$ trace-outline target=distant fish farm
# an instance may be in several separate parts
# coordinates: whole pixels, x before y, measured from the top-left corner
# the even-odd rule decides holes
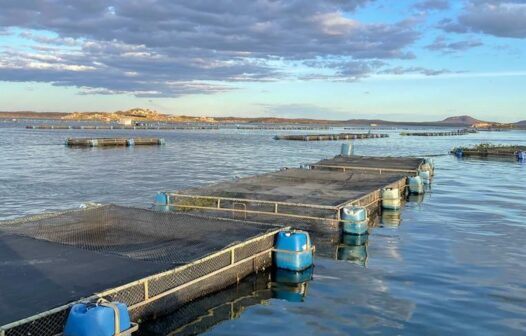
[[[387,134],[361,133],[341,133],[337,134],[323,134],[301,135],[278,135],[273,138],[276,140],[281,140],[304,141],[333,141],[344,140],[365,139],[382,138],[386,138],[390,136]]]
[[[462,129],[462,130],[451,131],[443,132],[401,132],[400,135],[403,136],[423,136],[427,137],[434,136],[456,136],[465,135],[473,133],[477,133],[477,130]]]
[[[69,138],[65,140],[65,145],[69,147],[120,147],[141,146],[164,145],[166,141],[162,138]]]
[[[492,158],[497,159],[501,158],[506,159],[515,159],[521,161],[526,161],[526,146],[495,145],[487,144],[480,144],[475,146],[469,147],[457,147],[451,150],[450,154],[452,154],[460,158],[464,157],[483,158]]]

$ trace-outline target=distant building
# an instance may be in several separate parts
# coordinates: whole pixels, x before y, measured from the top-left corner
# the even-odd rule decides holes
[[[128,118],[122,118],[124,119],[120,119],[118,123],[125,126],[132,126],[134,124],[132,119]]]

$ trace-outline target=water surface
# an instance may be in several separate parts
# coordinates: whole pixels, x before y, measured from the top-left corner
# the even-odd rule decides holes
[[[313,280],[309,282],[302,302],[292,302],[276,298],[265,284],[260,290],[248,291],[255,299],[234,314],[227,314],[205,328],[178,330],[183,334],[192,330],[217,335],[275,334],[304,335],[335,334],[429,335],[455,334],[520,335],[526,330],[526,253],[524,247],[526,236],[526,194],[524,190],[526,166],[514,161],[459,160],[444,154],[454,146],[476,144],[481,142],[526,144],[526,132],[486,132],[461,136],[424,138],[398,136],[399,130],[381,131],[391,133],[388,139],[354,140],[356,154],[385,156],[394,155],[416,156],[421,155],[434,156],[436,171],[431,191],[422,199],[411,199],[400,213],[401,224],[373,228],[363,249],[345,250],[346,245],[335,246],[334,258],[317,256]],[[285,166],[294,167],[338,154],[340,142],[290,142],[272,140],[274,134],[303,133],[307,131],[204,130],[173,131],[79,130],[25,130],[20,124],[0,123],[0,220],[55,209],[72,208],[89,201],[148,207],[156,191],[181,189],[275,170]],[[126,137],[141,136],[164,137],[167,145],[160,147],[69,149],[62,144],[68,136]],[[356,256],[350,260],[335,260],[339,256]],[[174,331],[166,324],[164,334]],[[207,315],[219,317],[219,310]],[[246,292],[234,290],[242,298]]]

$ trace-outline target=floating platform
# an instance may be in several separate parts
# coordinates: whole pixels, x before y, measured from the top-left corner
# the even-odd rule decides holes
[[[477,146],[469,147],[458,147],[453,149],[450,153],[455,155],[458,157],[468,157],[491,158],[504,158],[517,159],[522,161],[526,159],[526,146],[520,145],[513,146],[499,145],[494,145],[482,144]]]
[[[403,136],[455,136],[466,135],[472,133],[477,133],[477,131],[475,130],[470,130],[464,129],[462,130],[451,131],[445,132],[401,132],[400,135]]]
[[[155,145],[165,145],[165,140],[161,138],[68,138],[65,142],[65,146],[76,147],[97,147],[120,146],[132,146]]]
[[[248,275],[271,266],[274,240],[280,229],[274,225],[254,223],[177,213],[164,213],[112,205],[34,216],[0,223],[0,336],[32,335],[49,336],[61,333],[70,307],[81,299],[94,299],[102,297],[128,304],[132,320],[144,320],[164,310],[173,310],[188,302],[231,285]]]
[[[54,130],[216,130],[220,128],[214,125],[210,126],[172,126],[162,125],[157,126],[153,125],[147,126],[135,126],[113,125],[47,125],[27,125],[26,129]]]
[[[328,134],[296,135],[291,135],[275,136],[274,139],[277,140],[282,140],[305,141],[328,141],[345,140],[362,139],[385,138],[390,136],[387,134],[361,133],[360,133],[342,133],[338,134]]]
[[[279,171],[176,192],[161,193],[167,206],[181,211],[202,210],[232,214],[240,214],[242,218],[248,218],[247,215],[254,215],[253,220],[264,220],[260,216],[283,217],[293,219],[327,220],[339,223],[341,208],[351,205],[356,205],[374,208],[378,206],[381,200],[381,189],[386,187],[397,188],[402,192],[407,188],[407,177],[416,175],[425,161],[424,159],[402,158],[350,157],[346,159],[338,157],[330,160],[324,160],[312,165],[312,169],[286,169]],[[337,166],[338,171],[334,171],[333,166]]]

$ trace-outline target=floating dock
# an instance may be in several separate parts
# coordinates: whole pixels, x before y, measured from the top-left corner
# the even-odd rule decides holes
[[[178,213],[164,213],[112,205],[106,205],[87,209],[40,215],[11,221],[0,222],[0,286],[2,290],[0,305],[0,336],[34,335],[49,336],[61,334],[70,307],[80,300],[93,300],[102,297],[127,304],[133,321],[147,319],[161,311],[174,310],[188,302],[236,283],[247,275],[272,266],[272,254],[275,238],[280,230],[278,226]]]
[[[215,130],[219,129],[219,126],[211,125],[213,126],[171,126],[163,125],[135,126],[113,125],[47,125],[27,125],[26,129],[53,130]]]
[[[238,214],[242,219],[263,220],[267,217],[273,218],[280,217],[292,219],[322,220],[339,223],[340,219],[341,209],[352,204],[376,209],[381,201],[381,188],[397,188],[404,193],[407,186],[407,177],[416,175],[425,163],[424,159],[411,158],[339,157],[329,160],[323,160],[312,165],[310,169],[286,169],[279,171],[176,192],[166,192],[158,195],[157,203],[182,211],[197,210],[211,211],[216,215],[221,213],[234,216]]]
[[[452,131],[444,132],[401,132],[400,135],[403,136],[427,136],[425,137],[434,136],[455,136],[466,135],[472,133],[477,133],[477,131],[475,130],[470,130],[465,129],[461,130]]]
[[[526,160],[526,146],[516,145],[496,145],[482,144],[477,146],[469,147],[458,147],[453,149],[450,153],[458,157],[468,157],[491,158],[505,158],[516,159],[522,161]]]
[[[288,135],[278,136],[278,135],[273,138],[276,140],[281,140],[304,141],[330,141],[345,140],[362,139],[385,138],[390,136],[387,134],[361,133],[341,133],[339,134],[320,134],[298,135]]]
[[[165,140],[161,138],[68,138],[65,142],[65,146],[76,147],[98,147],[121,146],[138,146],[151,145],[165,145]]]

